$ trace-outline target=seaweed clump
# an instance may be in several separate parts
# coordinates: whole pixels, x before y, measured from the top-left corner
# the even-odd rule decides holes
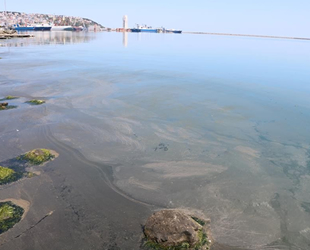
[[[18,99],[19,97],[8,95],[10,96],[6,96],[5,99],[8,100]]]
[[[11,202],[3,202],[1,203],[0,204],[0,234],[1,234],[6,231],[13,227],[14,225],[20,221],[24,212],[24,209],[18,206],[17,206]]]
[[[12,169],[0,166],[0,185],[12,182],[17,180],[18,178],[18,174],[13,170]]]
[[[30,151],[23,155],[19,157],[19,159],[24,160],[32,164],[36,165],[40,165],[46,162],[55,158],[55,154],[54,156],[48,149],[35,149],[31,151]]]
[[[14,96],[9,95],[5,97],[6,98],[0,99],[0,101],[10,100],[17,99],[20,97]]]
[[[161,244],[157,242],[155,242],[149,239],[146,240],[143,246],[148,249],[153,250],[208,250],[210,249],[209,244],[210,243],[206,233],[202,230],[204,229],[199,229],[197,234],[198,238],[198,239],[197,243],[193,246],[189,245],[191,244],[187,242],[183,242],[179,245],[175,246],[164,246]]]
[[[34,99],[26,102],[32,105],[40,105],[45,103],[45,101],[43,100]]]
[[[197,217],[193,216],[191,218],[195,221],[202,226],[204,226],[206,224],[205,221],[204,221],[201,219]]]
[[[169,246],[165,247],[161,245],[158,243],[154,242],[150,240],[149,240],[145,242],[144,247],[148,249],[155,250],[184,250],[191,249],[189,243],[183,242],[181,245],[177,246]]]

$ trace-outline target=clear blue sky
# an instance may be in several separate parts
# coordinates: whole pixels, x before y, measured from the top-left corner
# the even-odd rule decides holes
[[[126,14],[129,18],[129,26],[133,27],[135,23],[146,24],[155,27],[163,26],[167,28],[175,28],[189,31],[222,32],[273,35],[293,36],[310,37],[310,0],[190,0],[158,0],[154,1],[140,0],[113,0],[109,1],[91,0],[55,0],[51,1],[33,0],[6,0],[7,4],[7,9],[17,11],[31,13],[41,13],[60,14],[86,17],[94,20],[105,26],[114,28],[122,26],[122,16]],[[2,0],[1,9],[4,9],[4,0]]]

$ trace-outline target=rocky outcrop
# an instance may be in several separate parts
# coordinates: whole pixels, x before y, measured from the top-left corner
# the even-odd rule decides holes
[[[209,242],[204,225],[206,225],[204,221],[191,216],[179,210],[163,210],[153,214],[147,221],[144,228],[144,232],[146,239],[145,247],[149,249],[167,249],[171,250],[184,249],[209,249]]]
[[[53,155],[53,151],[46,149],[35,149],[31,151],[30,151],[23,155],[19,157],[17,158],[24,161],[31,163],[29,164],[40,165],[53,159],[57,156],[55,155],[56,151]]]
[[[16,30],[6,29],[1,29],[0,31],[0,35],[3,34],[15,34],[18,32]]]
[[[33,35],[27,34],[18,34],[16,30],[8,29],[1,28],[0,31],[0,39],[6,39],[18,37],[22,38],[29,37],[33,37]]]

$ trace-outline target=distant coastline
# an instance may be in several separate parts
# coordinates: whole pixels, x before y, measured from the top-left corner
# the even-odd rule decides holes
[[[81,26],[89,28],[93,26],[96,26],[98,30],[106,28],[104,26],[90,19],[86,18],[71,16],[62,15],[44,14],[37,13],[31,14],[21,12],[11,11],[0,11],[0,26],[10,26],[18,24],[27,26],[34,24],[52,24],[56,26],[67,26],[65,25],[74,26]]]
[[[108,28],[90,19],[86,18],[70,16],[63,15],[43,14],[37,13],[33,14],[29,14],[21,12],[11,11],[0,11],[0,26],[11,26],[16,24],[25,25],[29,25],[35,23],[48,23],[52,24],[56,26],[82,26],[88,28],[88,30],[93,30],[96,26],[95,30],[100,31],[115,31],[128,32],[124,30]],[[185,32],[183,31],[184,34],[198,34],[205,35],[228,36],[248,37],[261,38],[282,39],[299,40],[310,41],[310,37],[294,37],[280,36],[264,35],[242,34],[227,33],[205,32],[195,32],[189,31]]]

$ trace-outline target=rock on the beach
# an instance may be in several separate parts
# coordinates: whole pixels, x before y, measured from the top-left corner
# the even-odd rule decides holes
[[[0,32],[0,34],[15,34],[18,32],[15,30],[5,29],[1,29]]]
[[[6,103],[0,103],[0,106],[8,106],[8,105],[7,101]]]
[[[19,157],[18,158],[22,160],[25,160],[32,164],[36,165],[40,165],[44,163],[54,159],[57,156],[53,154],[52,153],[50,150],[46,149],[35,149],[31,151],[30,151],[23,155]]]
[[[144,228],[144,232],[147,240],[159,245],[164,249],[168,247],[177,247],[186,244],[189,248],[193,248],[201,243],[201,236],[203,231],[203,227],[199,224],[190,216],[178,210],[163,210],[153,214],[147,221]]]

